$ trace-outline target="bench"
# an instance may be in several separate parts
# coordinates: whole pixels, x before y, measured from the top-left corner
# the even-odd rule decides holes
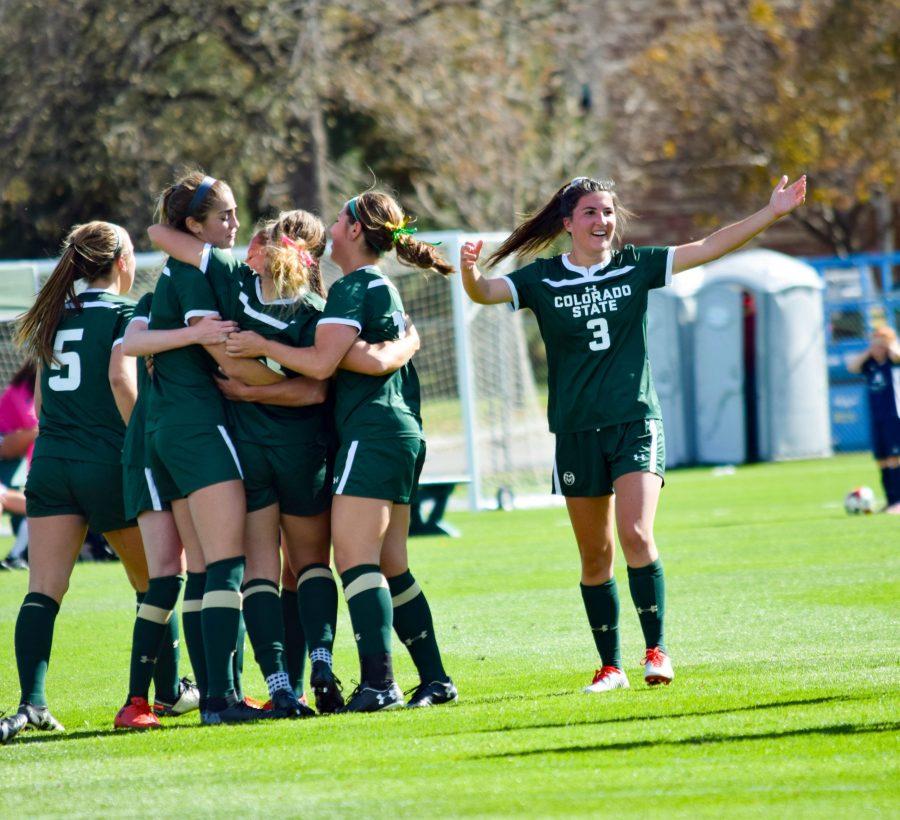
[[[469,483],[471,479],[466,476],[437,476],[420,479],[417,489],[410,502],[410,525],[409,532],[410,536],[427,535],[439,535],[459,537],[460,533],[453,527],[442,520],[450,496],[457,485]]]

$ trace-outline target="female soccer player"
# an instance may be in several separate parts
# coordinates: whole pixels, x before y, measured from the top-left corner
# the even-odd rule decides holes
[[[66,239],[60,260],[18,328],[17,341],[39,365],[35,406],[41,423],[25,491],[29,531],[29,586],[15,626],[15,650],[21,688],[20,712],[32,727],[55,731],[63,728],[47,707],[45,684],[55,619],[88,526],[104,535],[121,559],[132,586],[140,593],[147,589],[147,568],[138,528],[125,515],[122,493],[121,452],[126,424],[135,402],[134,360],[123,356],[120,340],[134,304],[118,295],[131,289],[135,266],[132,242],[122,227],[97,221],[74,227]],[[84,280],[89,287],[76,296],[75,282]]]
[[[249,382],[275,382],[284,379],[258,362],[245,362],[237,369],[215,345],[205,349],[192,345],[156,353],[147,419],[147,456],[161,501],[171,501],[176,521],[180,521],[185,504],[203,555],[206,572],[189,575],[184,604],[186,632],[200,627],[206,669],[194,672],[208,684],[200,716],[206,724],[241,722],[270,716],[244,702],[236,693],[232,660],[237,644],[241,615],[241,585],[244,571],[243,534],[245,505],[240,463],[228,429],[224,403],[213,381],[217,365]],[[234,196],[225,182],[191,172],[162,194],[160,210],[166,225],[195,236],[211,247],[232,247],[238,226]],[[217,302],[204,271],[170,258],[156,286],[149,331],[173,330],[199,322],[203,316],[220,316]]]
[[[113,721],[116,728],[156,729],[160,724],[157,716],[177,716],[198,708],[200,690],[205,691],[206,684],[202,642],[198,644],[198,630],[186,630],[187,645],[198,679],[199,687],[178,676],[179,634],[177,617],[173,617],[186,569],[192,579],[204,572],[203,556],[187,510],[181,506],[181,519],[176,526],[170,505],[160,500],[151,468],[147,464],[144,442],[146,430],[146,411],[150,387],[150,378],[143,358],[138,358],[138,396],[126,430],[122,456],[125,508],[129,520],[136,519],[140,528],[150,576],[147,593],[140,602],[134,625],[128,697]],[[122,348],[126,355],[137,354],[142,348],[156,353],[189,345],[213,345],[222,342],[237,324],[206,317],[194,324],[177,329],[141,333],[149,324],[153,294],[148,292],[138,301],[125,332]],[[155,685],[155,697],[152,711],[149,702],[149,687],[152,678]]]
[[[423,706],[456,700],[456,690],[443,668],[426,599],[408,569],[406,541],[409,523],[409,502],[424,461],[425,448],[419,411],[420,400],[418,379],[411,362],[390,375],[374,376],[337,369],[358,336],[369,343],[400,338],[406,329],[403,308],[397,289],[375,264],[381,255],[393,249],[403,263],[449,275],[453,268],[437,254],[432,246],[416,241],[399,204],[385,193],[367,192],[348,201],[331,228],[332,258],[345,274],[331,288],[311,346],[294,348],[251,332],[231,334],[225,348],[233,356],[265,356],[296,372],[324,380],[336,373],[335,419],[340,447],[335,464],[334,491],[331,520],[336,565],[340,573],[360,656],[361,682],[341,712],[375,711],[403,706],[403,696],[393,678],[390,637],[392,620],[399,637],[407,645],[421,678],[409,706]]]
[[[463,283],[469,298],[480,304],[511,303],[514,309],[529,308],[535,313],[548,354],[548,423],[557,440],[552,489],[564,497],[582,560],[581,593],[602,665],[585,692],[600,692],[629,686],[621,661],[618,627],[619,601],[614,572],[613,516],[628,568],[629,586],[645,638],[644,677],[648,684],[670,683],[675,675],[665,647],[663,629],[665,604],[663,572],[653,535],[653,524],[664,472],[664,440],[658,400],[651,379],[646,340],[647,290],[668,284],[673,274],[715,260],[734,250],[804,202],[805,176],[788,187],[786,176],[779,181],[766,208],[699,241],[675,247],[612,247],[624,215],[611,182],[579,177],[561,187],[537,213],[519,225],[489,258],[489,266],[520,252],[535,254],[565,232],[570,235],[571,251],[549,259],[539,259],[509,275],[487,280],[477,268],[482,243],[465,243],[460,254]]]
[[[247,563],[243,593],[244,616],[256,657],[265,678],[274,709],[307,711],[295,699],[284,655],[285,631],[278,586],[280,577],[279,526],[283,533],[290,565],[297,569],[303,593],[298,597],[301,615],[307,623],[313,670],[311,680],[319,711],[333,711],[343,703],[332,670],[331,654],[336,616],[336,589],[329,565],[332,456],[334,449],[331,405],[324,405],[328,384],[299,377],[271,385],[224,388],[257,400],[228,403],[228,414],[244,476],[248,512],[245,536]],[[224,316],[261,335],[291,345],[311,345],[324,301],[317,259],[325,248],[325,230],[320,220],[306,211],[286,211],[255,234],[248,250],[248,266],[230,255],[162,225],[150,228],[152,240],[175,258],[203,265]],[[413,338],[373,346],[355,343],[341,365],[376,375],[403,365],[414,354]]]
[[[847,366],[850,372],[864,374],[867,383],[874,455],[880,470],[882,482],[886,497],[886,507],[884,511],[891,514],[900,514],[900,345],[895,331],[886,325],[874,331],[868,348],[850,361]]]

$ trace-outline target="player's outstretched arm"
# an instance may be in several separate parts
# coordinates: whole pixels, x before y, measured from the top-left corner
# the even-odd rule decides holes
[[[505,280],[498,278],[491,279],[484,277],[477,267],[477,263],[483,246],[483,240],[475,243],[465,242],[461,249],[460,269],[464,289],[471,300],[479,304],[499,304],[512,301],[512,295]]]
[[[420,339],[413,324],[407,324],[405,335],[399,339],[371,344],[357,339],[339,364],[339,368],[371,376],[383,376],[394,372],[409,362],[420,346]]]
[[[230,334],[225,346],[228,355],[240,359],[264,357],[271,359],[295,372],[321,380],[331,377],[357,337],[359,331],[354,327],[343,324],[330,323],[324,324],[317,325],[314,345],[305,347],[293,347],[263,337],[251,331],[246,331]]]
[[[312,379],[303,375],[285,379],[277,384],[265,385],[249,385],[237,379],[227,378],[218,378],[215,383],[230,401],[241,401],[291,407],[307,406],[324,403],[328,392],[328,382]]]
[[[152,244],[173,258],[195,267],[200,267],[205,243],[196,237],[166,225],[156,224],[150,226],[147,231]]]
[[[720,229],[704,239],[675,247],[673,272],[677,273],[716,260],[740,247],[781,218],[800,206],[805,201],[806,187],[806,175],[802,176],[792,184],[788,185],[788,177],[784,174],[774,188],[768,205],[745,219]]]
[[[123,352],[128,356],[146,356],[195,344],[208,345],[223,343],[230,333],[240,329],[236,322],[211,316],[205,316],[198,319],[192,324],[183,328],[168,330],[149,330],[147,321],[140,318],[132,319],[126,329],[123,344]]]
[[[846,363],[846,367],[849,373],[858,374],[862,373],[864,363],[871,357],[871,349],[867,347],[867,349],[849,358]]]

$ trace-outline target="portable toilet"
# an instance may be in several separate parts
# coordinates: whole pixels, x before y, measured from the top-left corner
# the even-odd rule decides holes
[[[698,267],[676,275],[669,286],[650,290],[648,302],[648,350],[652,375],[661,408],[665,432],[666,466],[672,467],[696,461],[696,447],[694,437],[694,376],[690,354],[693,347],[693,325],[696,314],[695,294],[704,281],[704,267]]]
[[[693,353],[695,396],[695,436],[698,461],[708,463],[734,463],[830,456],[831,450],[828,385],[823,315],[823,283],[812,267],[786,255],[769,250],[755,249],[730,255],[705,267],[704,280],[695,297],[697,314],[693,337]]]

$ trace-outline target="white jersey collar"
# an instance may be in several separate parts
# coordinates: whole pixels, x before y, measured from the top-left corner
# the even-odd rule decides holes
[[[613,261],[613,256],[612,254],[607,262],[588,267],[579,266],[570,261],[570,253],[561,254],[561,260],[564,267],[569,270],[589,277],[593,276],[602,271],[611,265]]]

